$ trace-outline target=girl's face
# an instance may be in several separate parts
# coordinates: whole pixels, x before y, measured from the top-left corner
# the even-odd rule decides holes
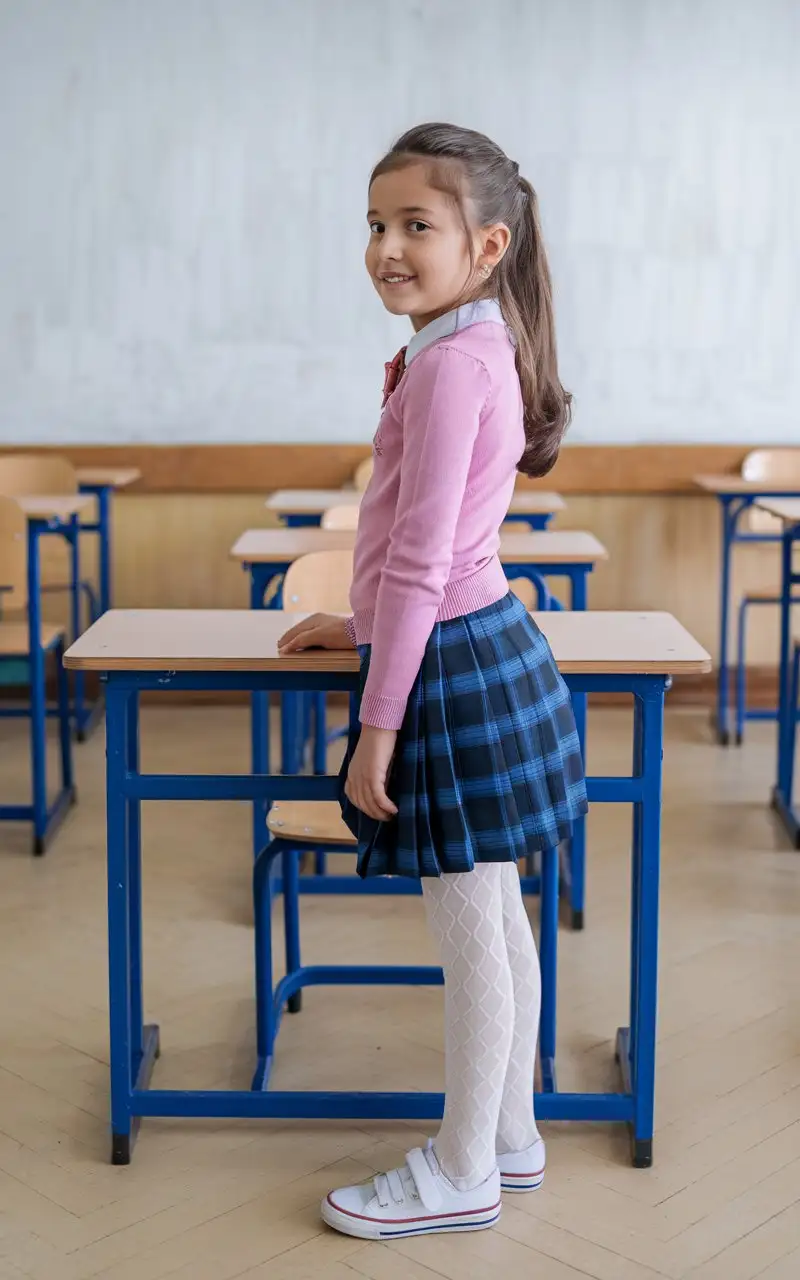
[[[409,315],[416,331],[467,299],[483,281],[477,272],[482,260],[482,237],[475,235],[473,246],[475,269],[471,265],[468,239],[459,209],[446,194],[428,185],[424,165],[411,164],[406,167],[378,176],[370,187],[368,220],[371,234],[364,259],[371,279],[387,310],[396,315]]]

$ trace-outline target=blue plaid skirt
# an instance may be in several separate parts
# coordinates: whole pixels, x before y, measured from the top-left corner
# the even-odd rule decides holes
[[[517,597],[510,593],[499,602],[466,616],[437,624],[428,642],[420,671],[410,694],[386,791],[399,810],[391,821],[377,822],[358,810],[344,795],[344,784],[360,730],[353,728],[340,775],[340,800],[344,821],[358,842],[358,873],[363,877],[389,874],[417,878],[472,870],[476,863],[514,861],[532,852],[558,846],[587,809],[583,763],[570,698],[547,641]],[[361,688],[363,692],[371,650],[362,648]]]

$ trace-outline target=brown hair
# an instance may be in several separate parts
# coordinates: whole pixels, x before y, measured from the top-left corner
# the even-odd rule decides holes
[[[369,181],[422,159],[431,161],[430,185],[451,195],[461,212],[473,259],[472,239],[463,196],[471,197],[479,227],[503,222],[511,232],[510,246],[484,288],[476,290],[474,297],[496,297],[516,343],[516,364],[522,392],[526,446],[518,470],[531,477],[546,475],[554,466],[571,413],[571,395],[562,387],[558,374],[550,273],[543,243],[536,193],[517,167],[493,141],[478,132],[443,123],[418,125],[401,136],[372,172]]]

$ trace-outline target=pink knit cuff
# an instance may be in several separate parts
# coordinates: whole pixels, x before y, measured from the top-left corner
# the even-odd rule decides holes
[[[346,619],[345,624],[346,633],[354,649],[357,648],[356,632],[355,631],[354,618],[351,616]]]
[[[362,699],[359,717],[362,724],[378,728],[397,731],[401,728],[405,716],[406,706],[406,700],[386,697],[378,695],[366,694]]]

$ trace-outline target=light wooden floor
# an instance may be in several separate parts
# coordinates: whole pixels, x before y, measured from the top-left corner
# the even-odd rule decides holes
[[[700,1280],[796,1280],[800,1273],[800,855],[788,850],[765,805],[773,761],[773,729],[755,726],[744,749],[724,752],[710,745],[704,714],[676,711],[668,716],[664,834],[660,1036],[655,1167],[647,1173],[630,1169],[624,1134],[609,1127],[548,1126],[548,1180],[535,1195],[508,1198],[498,1229],[473,1235],[369,1245],[322,1231],[316,1207],[326,1189],[395,1164],[422,1136],[412,1124],[145,1122],[131,1167],[108,1166],[103,766],[102,733],[76,751],[81,802],[44,861],[29,857],[27,832],[3,824],[0,838],[0,1277],[45,1280],[233,1280],[413,1280],[417,1277],[636,1280],[659,1276]],[[146,1010],[161,1022],[164,1050],[156,1078],[165,1086],[247,1086],[253,1054],[248,819],[245,805],[144,806]],[[307,993],[303,1015],[285,1020],[280,1041],[276,1085],[441,1088],[441,991],[327,990]],[[604,806],[591,815],[587,926],[584,935],[561,934],[559,1060],[563,1087],[612,1085],[611,1037],[626,1015],[629,810]],[[430,955],[419,900],[306,899],[303,914],[306,959],[398,961]],[[248,722],[243,708],[146,710],[143,765],[161,770],[247,769]],[[629,759],[628,713],[604,708],[590,715],[590,765],[594,772],[623,771]],[[3,795],[25,785],[22,727],[0,724]]]

